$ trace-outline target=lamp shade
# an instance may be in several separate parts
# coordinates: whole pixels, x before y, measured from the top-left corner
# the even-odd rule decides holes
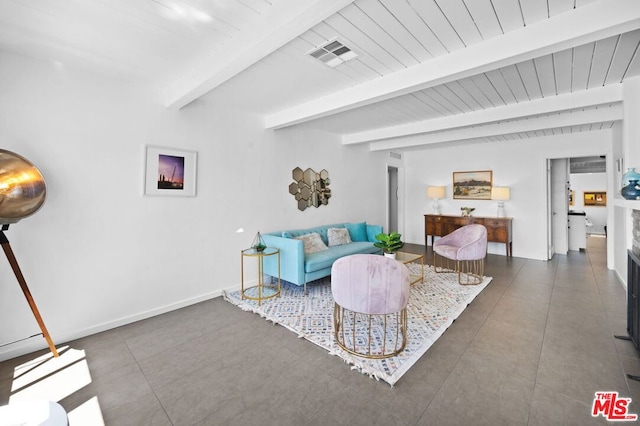
[[[34,213],[44,204],[46,193],[46,185],[43,177],[37,168],[27,160],[19,155],[6,150],[0,149],[0,224],[4,225],[15,223],[21,219]]]
[[[441,199],[445,198],[445,187],[443,186],[428,186],[427,191],[427,197],[433,199]]]
[[[502,201],[509,200],[510,198],[510,188],[508,187],[492,187],[491,194],[491,199],[494,200]]]

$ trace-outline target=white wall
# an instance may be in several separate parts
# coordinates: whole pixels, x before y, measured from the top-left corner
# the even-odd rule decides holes
[[[511,188],[511,200],[504,202],[507,216],[513,217],[513,256],[544,260],[547,256],[546,158],[566,158],[578,156],[605,155],[611,151],[611,130],[605,130],[577,134],[570,134],[510,141],[461,145],[454,147],[435,147],[421,151],[408,152],[405,157],[407,172],[407,224],[406,237],[408,242],[424,244],[424,214],[431,213],[431,201],[426,198],[426,187],[430,185],[446,185],[447,198],[440,201],[442,214],[458,215],[462,206],[475,207],[474,216],[497,216],[497,202],[488,200],[452,200],[452,173],[456,171],[493,170],[493,186],[507,186]],[[504,244],[490,243],[488,252],[504,254]]]
[[[593,225],[591,228],[587,228],[587,232],[598,234],[604,234],[604,226],[607,226],[608,209],[613,209],[613,199],[607,199],[607,206],[584,206],[584,192],[607,192],[607,173],[575,173],[570,175],[570,184],[575,196],[574,205],[569,207],[571,210],[585,212],[588,219]]]
[[[47,201],[39,212],[10,227],[7,235],[52,337],[59,343],[219,295],[223,289],[239,287],[239,251],[250,244],[256,232],[344,221],[365,221],[382,224],[385,219],[386,157],[381,153],[370,153],[367,147],[342,148],[336,136],[310,130],[265,131],[260,117],[227,108],[224,99],[198,101],[178,111],[164,109],[155,93],[135,85],[109,80],[12,55],[0,54],[0,138],[3,148],[24,155],[40,169],[47,182]],[[148,144],[198,151],[197,198],[143,197],[144,146]],[[6,261],[0,260],[0,345],[40,332]],[[293,167],[328,169],[333,193],[329,205],[300,212],[288,190]],[[36,338],[0,348],[0,360],[46,346],[44,339]],[[247,231],[243,235],[235,232],[241,226]]]
[[[612,246],[608,245],[608,256],[613,258],[613,265],[608,265],[609,269],[614,269],[619,278],[626,286],[627,262],[627,221],[630,220],[630,214],[628,210],[617,205],[615,197],[620,197],[619,191],[621,188],[621,177],[624,172],[624,169],[618,169],[620,165],[619,161],[624,158],[624,134],[623,123],[618,123],[612,127],[612,155],[607,164],[608,169],[615,172],[608,176],[611,183],[613,203],[613,208],[608,209],[608,223],[612,225],[608,227],[607,233],[609,237],[613,236],[614,240],[618,243]]]
[[[622,158],[624,163],[623,172],[630,167],[640,168],[640,129],[638,122],[638,116],[640,112],[640,77],[626,79],[623,86],[624,119],[615,143],[616,159]],[[615,270],[622,281],[626,284],[627,278],[627,250],[631,249],[633,239],[632,210],[640,210],[640,205],[639,201],[619,200],[613,212],[614,217],[616,241],[620,241],[615,247]],[[621,186],[620,182],[615,182],[618,190]],[[616,196],[620,199],[622,198],[617,189]]]

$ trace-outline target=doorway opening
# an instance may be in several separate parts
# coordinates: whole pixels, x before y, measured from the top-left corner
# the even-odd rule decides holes
[[[388,227],[387,232],[398,231],[399,219],[398,221],[399,213],[399,171],[398,167],[392,166],[388,166],[387,170],[388,176],[388,210],[387,214],[388,220]]]
[[[547,159],[547,175],[548,259],[551,260],[555,254],[566,254],[570,251],[579,251],[587,249],[587,237],[606,238],[608,218],[611,200],[607,201],[606,197],[608,185],[607,158],[604,154],[595,156]]]

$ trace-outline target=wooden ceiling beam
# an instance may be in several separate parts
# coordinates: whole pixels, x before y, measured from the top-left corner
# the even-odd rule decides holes
[[[412,92],[432,87],[546,55],[640,28],[640,2],[636,0],[601,0],[551,18],[442,56],[406,69],[290,108],[265,117],[265,127],[269,129],[279,129],[368,105]]]
[[[279,3],[273,6],[273,12],[263,20],[261,25],[257,25],[248,31],[244,31],[236,38],[227,43],[220,51],[213,53],[201,64],[177,81],[166,88],[166,107],[180,109],[217,87],[329,17],[355,0],[292,0]]]
[[[370,143],[370,151],[376,151],[406,148],[413,148],[442,143],[468,141],[495,136],[499,136],[524,132],[532,132],[543,130],[622,120],[623,116],[623,105],[621,103],[610,107],[580,111],[575,111],[569,114],[558,114],[536,118],[531,118],[503,123],[503,122],[457,129],[448,131],[411,136],[397,139],[373,142]]]
[[[593,107],[599,105],[611,104],[623,101],[622,84],[614,84],[598,88],[534,100],[528,102],[508,105],[482,110],[407,124],[343,135],[343,144],[347,145],[364,143],[387,139],[400,138],[419,134],[443,131],[487,123],[508,121],[546,114],[559,113],[566,111]]]

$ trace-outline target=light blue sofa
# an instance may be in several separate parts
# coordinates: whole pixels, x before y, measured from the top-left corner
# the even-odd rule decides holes
[[[261,234],[268,247],[274,247],[280,249],[280,275],[281,279],[303,287],[306,295],[306,284],[311,281],[331,275],[331,268],[336,259],[341,257],[354,254],[378,254],[382,251],[373,245],[376,235],[382,232],[383,227],[378,225],[372,225],[362,222],[358,223],[343,223],[313,227],[312,228],[280,231]],[[344,245],[332,246],[327,250],[316,253],[305,254],[303,249],[304,245],[302,240],[294,239],[295,237],[316,232],[320,235],[324,243],[328,246],[327,232],[329,228],[348,228],[352,243]],[[273,255],[264,259],[264,273],[273,277],[278,277],[278,269],[277,260]]]

